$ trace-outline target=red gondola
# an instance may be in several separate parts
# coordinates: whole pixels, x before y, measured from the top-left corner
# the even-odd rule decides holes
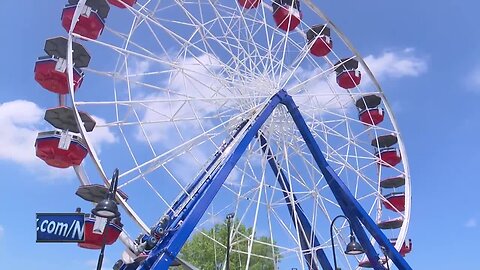
[[[314,55],[319,57],[326,56],[332,50],[333,44],[332,40],[330,36],[330,28],[324,25],[316,25],[307,31],[307,40],[308,44],[311,44],[310,53]]]
[[[36,63],[34,71],[35,75],[34,77],[37,82],[45,89],[58,94],[69,94],[68,75],[66,71],[66,65],[59,61],[65,61],[64,59],[60,59],[53,57],[47,56],[38,58]],[[74,68],[73,77],[73,83],[75,91],[80,87],[83,81],[84,75],[82,71],[78,68]]]
[[[379,164],[383,166],[395,166],[400,163],[402,159],[399,150],[395,148],[382,148],[384,149],[380,149],[374,154],[377,156]]]
[[[412,242],[410,238],[408,241],[405,241],[399,251],[400,255],[404,257],[406,256],[406,254],[411,252],[412,248]],[[363,268],[373,268],[371,262],[367,259],[360,262],[359,261],[359,266]],[[384,265],[387,261],[385,257],[381,257],[380,259],[380,263]],[[389,239],[393,246],[394,245],[396,244],[397,239]]]
[[[297,0],[274,0],[272,3],[274,20],[277,26],[281,29],[285,31],[290,31],[296,28],[300,24],[302,17],[302,13],[300,9],[300,2]]]
[[[355,104],[359,111],[359,118],[364,124],[369,125],[377,125],[384,120],[384,110],[378,107],[381,102],[381,97],[374,95],[366,95],[357,100]],[[352,66],[355,68],[357,66]],[[338,75],[338,70],[337,73]]]
[[[77,244],[78,246],[83,248],[90,249],[101,249],[103,241],[105,234],[105,245],[111,245],[117,241],[122,231],[123,225],[119,219],[115,219],[108,223],[105,228],[103,234],[98,234],[94,232],[95,217],[89,216],[85,218],[85,228],[84,226],[85,234],[85,241]]]
[[[36,156],[45,161],[48,165],[59,168],[66,168],[73,166],[80,165],[86,156],[88,152],[87,148],[84,143],[82,138],[76,135],[72,135],[72,139],[66,150],[59,148],[60,141],[62,137],[62,132],[57,130],[58,131],[42,132],[38,134],[35,145],[36,151]]]
[[[381,108],[376,107],[378,108],[366,109],[364,110],[359,113],[359,120],[365,124],[368,125],[377,125],[382,122],[383,122],[384,118],[384,110]]]
[[[105,19],[108,15],[109,10],[110,8],[106,0],[87,0],[87,1],[75,26],[73,32],[80,35],[94,40],[98,38],[103,31],[105,24]],[[65,6],[63,10],[61,19],[62,21],[62,25],[68,33],[70,29],[71,25],[77,6],[79,0],[68,0],[69,4]]]
[[[120,8],[126,8],[128,6],[132,7],[137,1],[138,0],[122,0],[122,2],[121,2],[118,0],[108,0],[108,1],[110,4]]]
[[[39,57],[35,65],[34,74],[35,72],[35,80],[44,88],[52,92],[59,94],[65,94],[69,93],[67,66],[67,58],[68,40],[63,37],[55,37],[46,40],[44,50],[48,56]],[[81,44],[74,42],[72,43],[73,57],[73,81],[74,91],[80,87],[83,81],[84,75],[81,69],[88,66],[91,58],[89,54]]]
[[[364,260],[359,262],[359,266],[363,268],[373,268],[373,267],[371,263],[368,259],[368,258]],[[380,257],[379,260],[380,264],[385,264],[386,262],[386,261],[385,257]]]
[[[406,240],[405,241],[401,247],[399,251],[399,252],[404,258],[406,255],[406,254],[410,253],[412,249],[412,240],[410,239]],[[397,241],[397,239],[390,239],[390,242],[393,244],[391,245],[395,245]]]
[[[389,194],[385,196],[386,201],[382,202],[385,208],[395,212],[403,212],[405,209],[405,193],[401,192],[395,192]]]
[[[345,89],[350,89],[355,87],[359,85],[361,80],[361,74],[359,70],[347,70],[345,71],[344,71],[338,75],[337,76],[337,84],[341,87]]]
[[[364,261],[359,262],[359,266],[363,268],[373,268],[373,267],[369,260],[368,259],[366,260],[362,260]]]
[[[241,6],[246,9],[248,9],[257,8],[258,6],[261,2],[261,0],[238,0],[240,6]]]
[[[361,81],[361,74],[358,68],[358,61],[354,59],[342,59],[335,64],[336,68],[335,67],[337,84],[341,87],[345,89],[350,89],[355,87],[359,85]]]

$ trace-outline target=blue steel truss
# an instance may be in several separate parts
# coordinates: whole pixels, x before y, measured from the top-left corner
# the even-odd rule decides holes
[[[252,140],[256,137],[260,140],[261,147],[279,183],[284,191],[284,195],[290,215],[297,230],[306,262],[309,268],[316,270],[320,268],[327,270],[333,269],[319,242],[311,225],[302,208],[291,191],[291,188],[282,169],[276,160],[265,138],[259,131],[261,127],[279,104],[286,106],[321,172],[345,215],[350,219],[352,228],[364,249],[370,262],[375,270],[384,270],[385,268],[380,264],[377,252],[369,240],[366,231],[370,233],[379,245],[384,248],[388,256],[400,270],[412,269],[350,192],[341,179],[329,165],[309,129],[297,106],[290,95],[286,91],[282,90],[272,97],[255,119],[245,120],[235,131],[230,139],[217,152],[207,167],[187,188],[187,192],[179,196],[169,211],[164,216],[163,220],[153,228],[152,232],[160,232],[161,237],[149,254],[148,258],[139,266],[137,270],[167,270],[181,249],[222,186],[228,176]],[[235,146],[232,152],[226,151],[230,146]]]
[[[266,140],[265,136],[259,131],[259,138],[262,150],[266,156],[267,160],[275,175],[282,189],[284,197],[287,203],[288,209],[300,239],[301,246],[309,269],[315,270],[319,269],[313,253],[311,252],[316,248],[316,255],[323,269],[333,270],[323,250],[319,248],[320,244],[315,234],[314,230],[312,230],[310,223],[292,190],[289,182],[288,182],[284,172],[276,160],[274,155]]]

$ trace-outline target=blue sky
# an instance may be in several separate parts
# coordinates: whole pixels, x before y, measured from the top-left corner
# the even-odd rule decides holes
[[[480,131],[478,102],[480,96],[480,37],[476,20],[480,4],[475,1],[358,1],[348,0],[343,2],[323,1],[320,7],[345,33],[362,55],[369,57],[383,74],[379,79],[392,106],[407,148],[412,178],[412,216],[408,236],[413,240],[413,252],[406,258],[414,269],[446,269],[473,268],[478,264],[468,258],[475,258],[476,244],[480,236],[480,214],[476,205],[480,184],[477,180],[475,169],[480,158],[475,135]],[[70,172],[62,172],[64,179],[49,177],[50,171],[35,163],[34,158],[18,150],[34,144],[28,129],[43,113],[18,100],[33,101],[43,108],[53,106],[54,102],[49,94],[38,86],[33,79],[34,60],[42,54],[43,41],[48,37],[64,34],[59,18],[63,1],[39,1],[27,0],[20,4],[12,1],[5,2],[0,11],[3,63],[0,74],[1,91],[0,100],[0,122],[3,126],[1,131],[0,168],[2,178],[0,185],[0,260],[4,266],[40,269],[79,269],[93,269],[98,252],[79,249],[72,245],[35,244],[34,216],[36,212],[70,212],[78,205],[87,206],[73,195],[77,183]],[[107,249],[107,265],[112,265],[122,250],[118,245]],[[99,141],[108,143],[113,139],[104,134]],[[406,64],[394,66],[398,70],[385,68],[394,62]],[[32,112],[33,119],[22,117],[25,111]]]

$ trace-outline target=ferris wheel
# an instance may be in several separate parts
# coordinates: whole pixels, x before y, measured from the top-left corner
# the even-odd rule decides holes
[[[53,167],[75,169],[81,184],[77,194],[96,203],[110,184],[109,172],[119,167],[117,202],[123,207],[123,219],[107,224],[108,244],[112,244],[119,238],[128,247],[116,267],[125,269],[167,269],[170,264],[180,261],[192,264],[192,257],[180,251],[196,235],[201,235],[218,256],[206,265],[212,269],[225,267],[226,250],[241,269],[262,269],[258,265],[267,265],[267,269],[332,269],[332,259],[343,269],[373,268],[382,270],[391,260],[401,269],[410,269],[402,257],[411,251],[411,242],[407,237],[411,205],[411,188],[406,151],[394,117],[380,86],[362,58],[332,21],[311,0],[69,0],[61,13],[62,25],[69,35],[47,39],[45,46],[46,56],[40,57],[35,66],[35,78],[42,87],[58,95],[58,106],[46,111],[45,119],[55,127],[54,131],[40,132],[35,143],[37,156]],[[352,228],[366,254],[346,255],[343,249],[350,241]],[[99,249],[102,237],[89,233],[95,221],[92,217],[87,224],[87,241],[80,247]],[[216,230],[228,217],[230,243],[221,242]],[[98,144],[98,134],[111,136],[110,144]],[[339,215],[346,216],[343,221],[334,222]],[[332,245],[338,257],[332,258]]]

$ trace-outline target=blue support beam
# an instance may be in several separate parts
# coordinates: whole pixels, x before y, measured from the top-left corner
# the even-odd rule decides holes
[[[355,233],[356,236],[359,240],[373,268],[377,270],[384,270],[384,268],[379,262],[379,257],[368,236],[365,232],[359,220],[354,211],[351,210],[348,203],[346,203],[342,197],[334,192],[334,195],[342,210],[345,216],[347,216],[350,221],[350,225]]]
[[[258,116],[253,122],[233,152],[215,175],[205,186],[203,191],[199,196],[195,204],[192,204],[190,209],[188,209],[188,213],[176,230],[168,239],[164,239],[156,245],[156,247],[150,252],[149,256],[138,269],[141,270],[151,269],[158,270],[166,270],[171,264],[210,204],[232,170],[260,128],[268,118],[281,100],[281,95],[277,94],[271,98],[269,102]]]
[[[323,270],[331,270],[333,269],[323,249],[319,248],[320,244],[301,206],[297,201],[295,194],[293,194],[291,186],[287,179],[287,178],[280,165],[276,160],[271,148],[270,148],[264,135],[259,131],[259,138],[262,150],[266,156],[267,160],[275,175],[282,189],[283,194],[286,201],[289,212],[300,239],[301,246],[309,269],[317,270],[319,269],[311,250],[317,247],[316,256]]]
[[[222,153],[218,152],[206,171],[195,180],[188,190],[193,191],[195,187],[199,188],[180,215],[169,224],[167,236],[160,240],[144,262],[138,269],[143,270],[151,269],[158,270],[166,270],[173,261],[234,167],[246,149],[261,127],[271,114],[277,105],[281,103],[286,106],[303,138],[343,211],[352,223],[352,227],[362,245],[366,250],[368,258],[376,270],[384,270],[378,261],[378,255],[369,240],[363,228],[363,225],[382,247],[386,249],[387,254],[399,269],[407,270],[411,268],[353,196],[349,190],[327,162],[292,98],[283,89],[271,98],[260,114],[248,126],[245,134],[233,151],[223,163],[214,168],[212,166]],[[299,225],[306,234],[311,236],[309,241],[305,238],[301,241],[302,248],[311,246],[312,240],[314,247],[319,245],[310,224],[294,197],[294,202],[289,204],[290,215],[295,210],[299,219],[298,223],[294,222],[300,235]],[[291,190],[284,174],[273,158],[269,162],[279,182],[283,184],[282,189]],[[322,249],[317,249],[316,255],[323,269],[332,270],[331,266]],[[174,205],[176,209],[190,198],[184,193]],[[313,269],[317,269],[311,254],[305,257]],[[239,133],[239,129],[227,144],[229,146]],[[205,179],[207,171],[211,172]],[[286,200],[290,200],[289,196],[285,196]],[[201,182],[201,178],[207,181]]]
[[[186,189],[173,204],[172,208],[167,211],[166,215],[168,215],[172,220],[169,225],[169,228],[176,225],[178,221],[182,220],[184,215],[180,215],[177,218],[173,219],[173,214],[177,211],[180,206],[190,199],[190,196],[194,196],[193,192],[198,185],[200,185],[202,179],[205,179],[206,174],[211,171],[215,171],[213,167],[221,156],[222,152],[227,148],[238,135],[241,130],[247,122],[247,119],[238,126],[230,139],[223,145],[220,148],[215,154],[212,160],[202,173],[190,184],[188,186]],[[195,198],[190,202],[191,203],[195,203]],[[208,176],[211,178],[213,175]]]
[[[297,106],[290,95],[286,95],[282,100],[282,104],[286,106],[315,160],[326,180],[330,188],[338,201],[342,201],[347,209],[346,216],[356,216],[379,244],[387,250],[387,254],[397,267],[402,270],[410,270],[412,269],[379,228],[376,224],[361,206],[340,178],[330,166],[324,156],[310,131]],[[376,260],[379,255],[368,254],[371,265],[376,265],[375,270],[381,270],[385,269]],[[356,234],[361,235],[365,233],[361,227],[357,223],[354,227]],[[362,245],[369,246],[363,238]],[[366,251],[372,253],[371,249]],[[352,222],[355,222],[353,218]]]

